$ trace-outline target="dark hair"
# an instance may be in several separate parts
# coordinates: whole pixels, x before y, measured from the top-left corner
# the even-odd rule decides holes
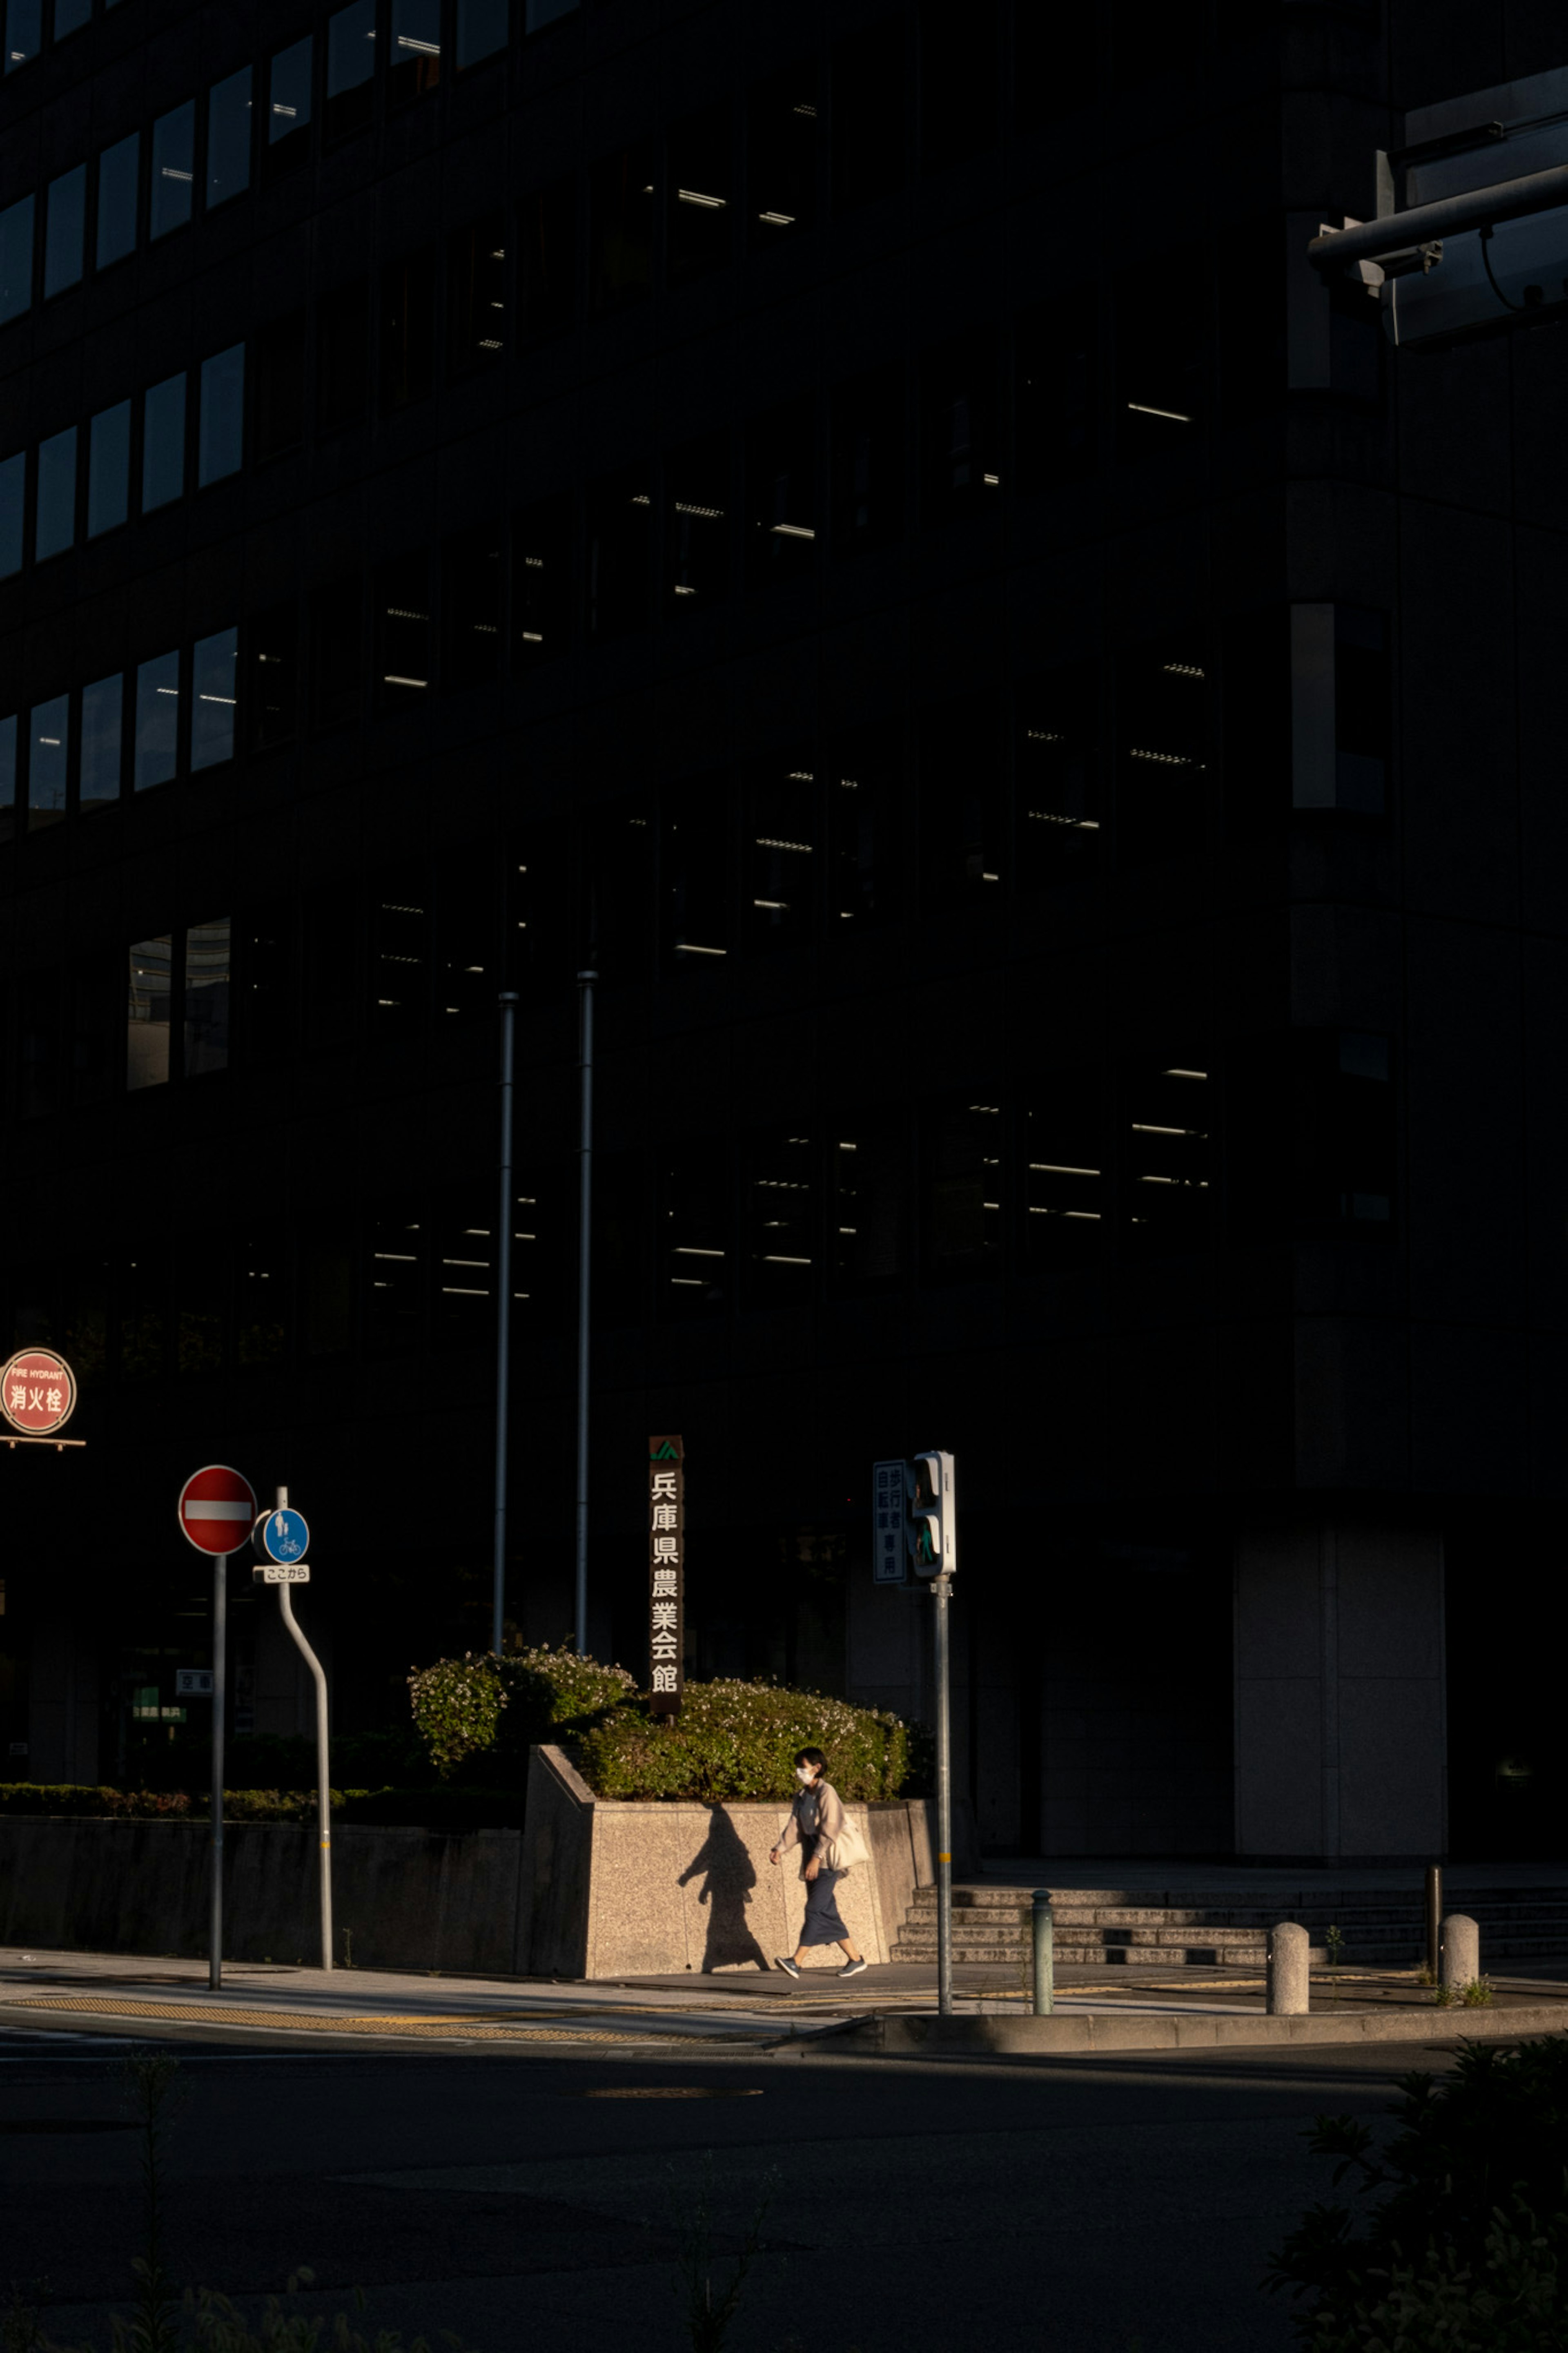
[[[795,1766],[808,1765],[826,1774],[827,1761],[823,1752],[816,1747],[805,1747],[795,1753]]]

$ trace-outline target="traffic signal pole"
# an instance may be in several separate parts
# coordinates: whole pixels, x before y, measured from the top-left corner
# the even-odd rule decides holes
[[[938,1854],[938,1982],[939,2015],[952,2014],[952,1804],[950,1627],[951,1573],[942,1573],[931,1581],[935,1613],[936,1751]]]

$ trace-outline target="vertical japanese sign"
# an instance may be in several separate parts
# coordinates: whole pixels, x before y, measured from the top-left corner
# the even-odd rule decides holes
[[[873,1464],[873,1583],[903,1585],[907,1582],[904,1537],[906,1500],[906,1463],[902,1459]]]
[[[648,1442],[648,1489],[650,1588],[650,1692],[653,1713],[672,1715],[679,1709],[682,1694],[684,1570],[684,1448],[680,1436],[652,1436]]]

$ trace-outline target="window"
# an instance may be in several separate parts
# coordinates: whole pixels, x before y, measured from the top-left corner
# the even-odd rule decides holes
[[[312,719],[317,727],[328,727],[359,718],[361,709],[362,594],[359,578],[353,575],[319,586],[311,598],[311,686]]]
[[[179,1377],[198,1378],[221,1372],[225,1363],[229,1315],[227,1252],[216,1234],[184,1232],[176,1262],[175,1303],[175,1365]]]
[[[513,665],[522,670],[561,652],[569,639],[572,610],[571,564],[571,506],[564,495],[529,507],[515,519],[512,531],[511,628]]]
[[[140,166],[140,133],[133,132],[101,152],[99,158],[95,258],[98,269],[105,269],[134,252],[137,237]]]
[[[510,0],[457,0],[457,69],[460,71],[506,48],[510,37]]]
[[[17,453],[0,463],[0,578],[10,577],[20,570],[24,560],[26,473],[26,451]]]
[[[237,929],[234,991],[239,1049],[248,1065],[258,1065],[275,1060],[288,1049],[291,1033],[293,946],[291,912],[287,903],[275,903],[253,912]]]
[[[1064,669],[1019,691],[1015,751],[1016,847],[1020,888],[1037,891],[1070,881],[1099,867],[1103,839],[1099,776],[1100,673],[1097,664],[1085,663]]]
[[[89,426],[87,535],[90,540],[126,522],[129,513],[132,404],[128,399],[94,416]]]
[[[828,1262],[833,1289],[847,1295],[883,1288],[898,1281],[904,1268],[908,1155],[902,1111],[888,1111],[877,1121],[856,1125],[849,1134],[838,1127],[828,1148]]]
[[[365,1337],[368,1353],[377,1357],[417,1352],[425,1341],[425,1307],[429,1240],[426,1223],[409,1207],[384,1208],[370,1220],[366,1297]]]
[[[269,183],[310,160],[313,62],[313,42],[308,36],[272,57],[269,69],[267,138],[263,154],[263,175]]]
[[[271,324],[256,338],[254,441],[258,464],[292,452],[303,445],[305,431],[305,378],[307,313],[301,309]]]
[[[590,300],[595,311],[616,309],[650,292],[652,282],[656,183],[655,150],[647,142],[610,154],[593,169],[590,178]]]
[[[1106,1226],[1105,1125],[1099,1071],[1081,1071],[1055,1073],[1034,1085],[1025,1114],[1023,1138],[1024,1261],[1031,1271],[1072,1268],[1096,1262],[1101,1257]]]
[[[988,903],[999,917],[1005,864],[1003,752],[997,709],[992,698],[975,696],[924,709],[916,725],[920,754],[920,836],[921,896],[929,906],[967,900]]]
[[[804,59],[755,85],[749,95],[747,115],[748,184],[747,219],[749,240],[753,248],[767,248],[793,229],[812,227],[816,220],[820,126],[818,77],[815,62]]]
[[[565,823],[558,818],[531,825],[508,841],[504,851],[502,924],[503,951],[497,970],[500,986],[519,988],[527,1002],[550,998],[568,984],[571,972],[586,965],[597,970],[591,944],[592,912],[584,923],[582,904],[568,888],[572,869]],[[646,946],[652,910],[652,891],[645,884],[637,911],[641,943]],[[483,999],[486,1007],[494,1007],[493,980]],[[646,827],[639,838],[646,846],[650,839]]]
[[[235,755],[237,696],[237,630],[231,628],[197,640],[193,654],[190,765],[193,771],[226,762]]]
[[[887,367],[839,386],[833,396],[833,519],[835,553],[841,555],[891,543],[902,535],[904,522],[904,387],[900,371]]]
[[[368,280],[359,278],[325,297],[318,303],[316,318],[316,418],[318,433],[326,434],[362,422],[368,410],[370,371],[370,290]]]
[[[300,1254],[300,1294],[303,1350],[312,1359],[345,1355],[353,1344],[354,1253],[347,1240],[314,1230],[302,1243]]]
[[[1020,131],[1029,132],[1080,111],[1099,96],[1100,18],[1098,10],[1052,10],[1030,5],[1030,0],[1016,0],[1013,15],[1013,91],[1016,121]]]
[[[162,1377],[166,1370],[169,1331],[169,1269],[162,1252],[139,1247],[135,1257],[121,1264],[118,1282],[119,1367],[121,1377],[129,1382]]]
[[[809,572],[814,568],[816,529],[814,452],[815,416],[809,397],[773,411],[753,421],[749,430],[747,451],[747,574],[753,586]]]
[[[1122,1244],[1132,1256],[1176,1254],[1207,1246],[1210,1225],[1212,1134],[1211,1084],[1206,1055],[1190,1050],[1169,1058],[1141,1060],[1123,1072],[1119,1141]]]
[[[434,91],[439,82],[441,0],[392,0],[390,69],[388,78],[388,105],[396,107],[409,104]]]
[[[85,686],[81,699],[79,806],[82,815],[117,801],[121,796],[123,677],[119,673]]]
[[[997,141],[999,127],[1001,25],[998,0],[967,0],[963,11],[955,11],[947,0],[921,0],[919,15],[920,66],[920,138],[921,168],[930,173],[963,162]],[[1022,13],[1031,13],[1026,1]]]
[[[667,265],[670,281],[675,284],[724,264],[731,251],[732,132],[730,108],[722,105],[710,108],[673,126],[668,139],[667,207]]]
[[[126,1039],[126,1086],[132,1091],[167,1082],[170,1075],[170,1031],[174,951],[173,937],[164,935],[137,943],[130,948]]]
[[[423,550],[385,561],[377,571],[375,595],[377,697],[384,707],[397,708],[424,702],[433,681],[429,559]]]
[[[68,976],[58,966],[24,976],[17,987],[20,1060],[19,1111],[23,1119],[49,1115],[62,1107],[67,1092],[67,1064],[63,1047],[68,985]]]
[[[781,1131],[751,1137],[748,1145],[743,1214],[743,1279],[746,1305],[763,1308],[810,1303],[818,1244],[818,1180],[816,1150],[811,1138],[802,1134]]]
[[[226,1069],[229,1060],[232,962],[230,922],[227,917],[193,927],[185,934],[183,1002],[184,1074],[188,1080]]]
[[[73,1101],[82,1103],[103,1101],[117,1093],[121,1088],[123,1044],[125,974],[120,953],[98,954],[76,967],[74,990],[71,1090]]]
[[[59,40],[91,22],[92,0],[54,0],[52,17],[53,39]]]
[[[42,0],[5,0],[5,69],[8,72],[37,55],[42,45]]]
[[[0,212],[0,324],[21,315],[30,307],[33,292],[35,198],[29,195]]]
[[[150,237],[155,239],[189,222],[192,216],[195,108],[193,100],[157,119],[153,125]]]
[[[730,565],[730,457],[728,437],[721,432],[670,451],[664,467],[666,513],[664,543],[668,598],[677,611],[691,612],[720,601],[728,591]]]
[[[429,393],[434,383],[437,257],[434,247],[405,257],[386,269],[382,280],[382,406],[394,412]]]
[[[727,1297],[730,1248],[729,1157],[723,1142],[717,1138],[668,1151],[661,1156],[658,1190],[659,1313],[666,1317],[681,1318],[721,1309]]]
[[[838,214],[900,189],[905,177],[905,21],[892,16],[838,43],[832,55],[831,153],[834,210]]]
[[[447,540],[442,557],[442,607],[446,638],[446,676],[452,688],[462,689],[493,684],[500,672],[503,573],[503,549],[500,527],[491,523]]]
[[[366,127],[373,120],[375,26],[375,0],[353,0],[353,5],[340,9],[329,17],[327,30],[325,132],[331,144]]]
[[[44,261],[44,296],[46,300],[79,283],[83,274],[86,225],[87,173],[84,164],[51,181],[47,193]]]
[[[180,692],[180,655],[175,651],[141,662],[137,669],[133,789],[139,791],[174,779],[177,765]]]
[[[526,340],[540,340],[569,326],[576,313],[577,282],[576,186],[574,178],[563,177],[531,193],[522,202],[520,224],[520,305],[521,332]]]
[[[447,301],[448,372],[458,377],[500,362],[504,353],[506,336],[506,263],[504,215],[498,211],[457,232],[448,241],[447,279]]]
[[[245,345],[237,344],[204,361],[201,370],[197,464],[198,487],[202,488],[238,472],[243,463]]]
[[[921,520],[930,527],[954,514],[994,504],[1000,486],[996,359],[994,340],[987,336],[958,340],[925,355],[921,376]]]
[[[246,681],[244,699],[249,747],[257,752],[293,739],[297,728],[299,674],[299,610],[291,599],[253,617],[246,625]]]
[[[1190,256],[1165,254],[1121,275],[1116,288],[1116,406],[1119,454],[1125,463],[1160,455],[1198,457],[1207,398],[1209,308],[1205,278]]]
[[[651,586],[652,511],[648,470],[629,468],[590,485],[587,496],[586,592],[587,631],[598,642],[647,625]]]
[[[249,187],[251,167],[252,74],[247,66],[214,86],[207,95],[206,209],[212,210]]]
[[[1125,866],[1152,862],[1204,847],[1206,835],[1207,801],[1208,681],[1203,645],[1178,638],[1123,654],[1117,661],[1115,707],[1118,724],[1116,837],[1118,861]]]
[[[981,1097],[934,1110],[922,1123],[925,1150],[924,1258],[928,1276],[971,1280],[992,1271],[1002,1254],[1005,1119],[999,1097]]]
[[[63,694],[33,708],[30,716],[28,793],[29,828],[61,819],[66,815],[70,742],[70,697]]]
[[[744,860],[743,922],[752,945],[764,945],[797,939],[815,931],[820,891],[820,803],[815,775],[805,757],[763,765],[749,781],[742,849]]]
[[[585,892],[583,929],[591,963],[605,982],[646,982],[649,965],[650,918],[655,904],[654,854],[657,834],[650,802],[637,796],[624,797],[592,810],[585,820],[583,866]]]
[[[575,10],[581,0],[525,0],[525,31],[531,35]]]
[[[76,535],[77,507],[78,428],[71,427],[40,443],[37,454],[37,504],[35,548],[36,561],[42,562],[73,546]]]
[[[725,780],[715,776],[672,786],[662,795],[659,836],[659,895],[661,923],[661,963],[668,971],[707,969],[729,952],[731,914],[730,800]]]
[[[443,1021],[493,1015],[498,980],[496,948],[497,879],[492,846],[487,840],[447,854],[436,871],[433,964],[436,1010]]]
[[[301,907],[301,947],[303,1042],[311,1050],[340,1045],[354,1034],[360,997],[361,949],[357,915],[361,893],[346,884],[337,888],[324,888],[306,893]]]
[[[1016,381],[1016,452],[1020,489],[1027,493],[1087,476],[1097,469],[1097,375],[1098,298],[1092,286],[1079,286],[1023,315],[1017,330]]]
[[[495,1208],[472,1198],[454,1199],[448,1196],[437,1202],[434,1219],[436,1333],[452,1344],[479,1345],[494,1336]],[[531,1271],[518,1263],[531,1245],[520,1242],[519,1227],[538,1228],[533,1197],[517,1200],[511,1271],[513,1293],[528,1299]]]
[[[244,1234],[237,1246],[235,1264],[235,1356],[240,1368],[278,1362],[287,1356],[289,1345],[289,1296],[285,1238],[275,1229],[264,1229]]]
[[[1340,808],[1365,816],[1381,816],[1385,810],[1392,742],[1392,681],[1386,617],[1374,611],[1351,607],[1298,605],[1290,611],[1291,722],[1294,807],[1298,809]]]
[[[149,388],[144,395],[141,511],[144,514],[183,496],[184,485],[184,424],[186,381],[183,373]]]
[[[894,730],[865,726],[831,740],[825,752],[830,884],[828,930],[844,937],[840,927],[846,923],[862,928],[888,920],[900,904],[900,852],[904,822],[901,746]]]

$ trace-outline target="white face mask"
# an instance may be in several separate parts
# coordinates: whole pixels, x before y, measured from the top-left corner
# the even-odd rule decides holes
[[[816,1778],[815,1767],[803,1765],[795,1767],[795,1778],[803,1784],[809,1784]]]

